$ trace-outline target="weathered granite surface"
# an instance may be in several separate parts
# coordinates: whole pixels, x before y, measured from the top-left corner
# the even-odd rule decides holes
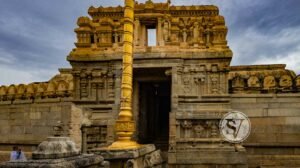
[[[156,150],[155,146],[153,144],[150,144],[146,145],[142,145],[141,147],[134,149],[110,149],[104,148],[96,149],[92,150],[93,153],[98,154],[104,157],[104,159],[110,162],[110,166],[113,168],[118,168],[122,167],[131,168],[150,168],[157,167],[157,168],[161,167],[164,163],[164,162],[161,156],[161,152],[160,150]]]
[[[102,162],[104,161],[103,157],[102,157],[98,155],[88,154],[83,154],[85,155],[81,155],[64,158],[56,159],[42,159],[38,160],[18,161],[13,161],[7,162],[0,164],[0,168],[84,168],[97,168],[101,167],[106,168],[110,165],[106,162]]]

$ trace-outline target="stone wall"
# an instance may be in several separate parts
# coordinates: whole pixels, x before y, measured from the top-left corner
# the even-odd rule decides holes
[[[300,166],[299,158],[300,150],[300,141],[299,143],[300,135],[300,100],[299,102],[300,94],[298,93],[291,93],[287,94],[235,94],[231,96],[232,109],[243,112],[248,115],[251,121],[252,127],[251,133],[244,145],[246,147],[248,156],[248,162],[251,168],[261,165],[268,167],[281,166],[285,167],[292,166]]]
[[[11,102],[0,102],[0,132],[1,136],[0,141],[0,151],[2,151],[2,154],[7,155],[14,145],[20,146],[23,150],[27,152],[31,152],[35,149],[38,144],[45,140],[48,136],[53,135],[53,128],[59,120],[63,123],[64,127],[64,134],[71,137],[76,143],[78,147],[80,147],[81,141],[81,134],[80,129],[82,117],[82,113],[80,108],[75,107],[75,105],[68,99],[52,98],[54,99],[45,99],[35,100],[31,103],[25,100],[21,101],[22,100]]]

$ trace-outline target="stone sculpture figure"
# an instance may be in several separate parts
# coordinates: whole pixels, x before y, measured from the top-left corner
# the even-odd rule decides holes
[[[194,127],[195,137],[198,138],[205,138],[206,134],[205,129],[201,124],[199,124]]]
[[[255,76],[251,76],[248,80],[248,87],[254,87],[252,88],[256,87],[254,88],[260,87],[260,85],[258,77]]]
[[[295,80],[295,85],[298,90],[300,90],[300,76],[297,76]]]
[[[207,48],[211,46],[212,45],[211,42],[211,38],[212,40],[211,36],[212,32],[211,25],[207,25],[204,31],[205,36],[206,34],[206,39],[205,44]]]
[[[193,40],[195,43],[199,42],[199,32],[200,34],[199,29],[199,23],[198,22],[194,22],[193,29]]]
[[[186,43],[187,41],[187,29],[185,28],[183,28],[182,32],[183,42]]]
[[[169,39],[169,33],[170,25],[168,21],[168,20],[165,19],[163,23],[163,37],[165,42],[167,42]]]
[[[288,75],[284,75],[282,76],[281,77],[279,83],[280,87],[291,87],[292,85],[292,80],[290,76]]]
[[[274,76],[268,76],[264,78],[264,88],[267,89],[272,88],[276,86],[276,84]]]

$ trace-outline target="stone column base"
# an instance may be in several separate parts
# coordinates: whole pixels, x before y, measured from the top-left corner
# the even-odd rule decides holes
[[[163,162],[161,155],[160,150],[156,150],[155,146],[152,144],[148,144],[150,145],[142,145],[141,147],[134,149],[109,149],[105,148],[95,149],[91,151],[94,153],[100,155],[106,160],[110,162],[110,164],[111,168],[118,168],[122,167],[129,168],[148,168],[153,167],[160,168]]]

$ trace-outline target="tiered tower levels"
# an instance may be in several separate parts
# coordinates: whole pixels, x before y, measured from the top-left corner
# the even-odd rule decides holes
[[[203,6],[172,6],[168,3],[154,3],[148,0],[145,4],[135,3],[134,40],[134,46],[135,54],[140,53],[156,53],[158,55],[172,53],[170,56],[179,57],[178,52],[185,52],[189,54],[180,54],[180,57],[194,55],[201,57],[216,55],[210,53],[222,52],[223,56],[231,58],[232,53],[227,44],[226,38],[227,32],[224,17],[220,15],[217,7],[211,5]],[[108,55],[121,57],[123,42],[123,26],[124,22],[123,15],[124,8],[120,6],[116,7],[90,7],[88,12],[91,17],[80,17],[77,22],[78,26],[75,30],[77,37],[76,47],[69,55],[68,60],[71,61],[80,59],[87,60],[95,60],[99,56]],[[155,33],[156,37],[154,46],[150,46],[148,38],[152,38],[148,32],[149,29],[155,29]],[[195,52],[199,54],[191,54]],[[204,53],[200,55],[199,52]]]

